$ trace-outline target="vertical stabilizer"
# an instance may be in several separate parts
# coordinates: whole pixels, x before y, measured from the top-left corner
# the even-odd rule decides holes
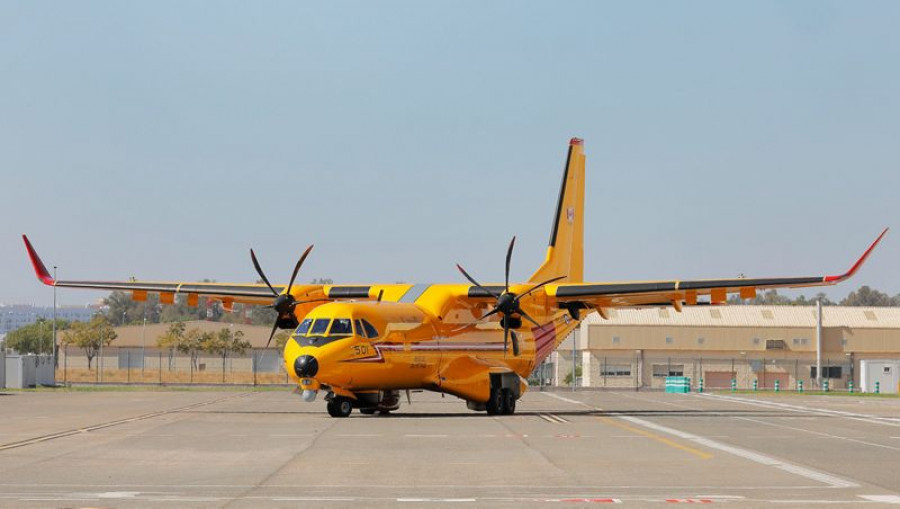
[[[583,281],[583,239],[585,156],[583,150],[583,139],[572,138],[570,143],[548,248],[545,261],[531,277],[529,282],[538,282],[565,275],[564,281],[575,283]]]

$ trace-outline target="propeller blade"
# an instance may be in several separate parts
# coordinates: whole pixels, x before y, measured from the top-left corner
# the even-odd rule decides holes
[[[537,322],[520,308],[520,309],[517,310],[519,314],[520,314],[525,318],[531,322],[537,327],[540,327],[540,324]]]
[[[511,335],[512,347],[514,356],[519,356],[520,352],[519,344],[517,335],[516,335],[515,331],[510,331]]]
[[[504,325],[504,356],[505,356],[508,350],[508,345],[509,333],[510,331],[508,326]]]
[[[509,277],[510,271],[511,259],[516,238],[517,237],[513,236],[510,243],[506,257],[505,266],[505,290],[508,294],[509,290]]]
[[[552,278],[534,286],[527,291],[518,296],[517,295],[517,300],[521,299],[546,285],[565,278],[566,276],[560,276],[558,277]]]
[[[499,310],[500,309],[495,307],[490,311],[480,317],[479,320],[480,321],[501,311]]]
[[[278,293],[273,287],[264,273],[259,263],[254,251],[251,247],[250,252],[252,261],[255,268],[258,274],[265,283],[273,293],[273,295],[278,295]]]
[[[495,298],[499,298],[499,295],[483,286],[479,283],[462,268],[461,265],[457,264],[458,269],[472,284],[484,291],[490,295],[494,296]]]
[[[301,257],[298,261],[295,267],[285,293],[290,294],[291,289],[300,268],[309,254],[313,248],[313,245],[310,245],[304,252]]]
[[[265,349],[268,349],[273,338],[278,328],[278,321],[276,320],[271,331],[268,341],[267,341]]]

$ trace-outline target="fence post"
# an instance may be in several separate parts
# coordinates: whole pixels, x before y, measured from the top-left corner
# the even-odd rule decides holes
[[[191,354],[190,363],[190,379],[189,381],[192,385],[193,381],[194,363],[194,358],[193,354]]]
[[[257,357],[254,349],[251,349],[251,363],[253,378],[253,385],[256,386],[257,384],[257,365],[256,367]]]
[[[67,379],[67,371],[68,349],[68,344],[65,345],[64,351],[65,355],[64,360],[64,385],[68,386]]]
[[[159,361],[158,365],[159,379],[159,384],[162,385],[162,350],[160,350],[159,353]]]
[[[130,383],[130,370],[131,366],[130,357],[130,349],[126,351],[127,360],[126,358],[127,372],[127,383],[131,384]]]

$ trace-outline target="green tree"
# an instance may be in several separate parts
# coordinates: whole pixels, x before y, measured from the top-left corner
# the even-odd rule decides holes
[[[24,326],[9,333],[6,337],[6,347],[21,353],[46,354],[52,353],[52,336],[53,322],[40,317],[35,323]],[[57,331],[65,330],[69,324],[66,320],[57,319]]]
[[[197,328],[191,328],[184,333],[176,347],[178,351],[184,354],[189,355],[192,367],[198,370],[198,360],[200,352],[205,350],[208,344],[213,338],[213,333],[209,332],[204,333]]]
[[[857,290],[850,293],[846,298],[841,301],[841,305],[846,306],[890,306],[895,305],[894,300],[886,294],[873,289],[868,286],[864,285]]]
[[[112,325],[104,315],[98,313],[89,323],[81,322],[73,322],[68,330],[66,330],[63,336],[63,343],[73,345],[82,349],[88,360],[88,369],[91,369],[92,361],[97,355],[102,346],[109,346],[112,341],[116,339],[117,335]]]
[[[564,385],[572,385],[573,382],[572,377],[572,372],[571,369],[564,379]],[[575,372],[575,376],[580,378],[582,375],[582,365],[576,365]]]
[[[238,355],[242,355],[251,348],[251,344],[245,339],[243,331],[225,327],[223,327],[208,340],[205,344],[205,348],[206,352],[222,355],[224,360],[228,355],[230,351]]]
[[[177,322],[170,324],[167,332],[157,338],[157,347],[168,350],[169,371],[172,369],[173,361],[175,352],[184,339],[186,326],[184,322]]]

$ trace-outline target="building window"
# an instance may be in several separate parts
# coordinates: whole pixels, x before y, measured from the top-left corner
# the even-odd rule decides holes
[[[832,379],[842,379],[842,366],[823,366],[823,378]],[[813,379],[817,378],[817,371],[816,366],[810,366],[810,378]]]
[[[793,338],[792,342],[794,343],[792,344],[796,346],[801,344],[801,342],[800,338]]]
[[[612,339],[612,343],[615,344],[619,344],[620,342],[620,337],[618,336],[613,336]]]
[[[654,364],[652,368],[653,370],[653,377],[683,376],[684,376],[684,365]]]
[[[665,340],[666,344],[672,344],[673,342],[673,338],[671,337],[666,337]]]
[[[705,338],[701,337],[697,338],[697,343],[700,344],[704,344],[705,342]]]
[[[753,338],[752,342],[755,346],[756,345],[760,344],[760,338]]]
[[[786,344],[784,340],[766,340],[766,350],[781,350],[786,349]]]
[[[631,364],[606,364],[601,367],[601,376],[631,376]]]

